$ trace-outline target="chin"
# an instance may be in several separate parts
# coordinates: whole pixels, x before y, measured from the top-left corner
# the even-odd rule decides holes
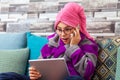
[[[69,44],[69,42],[64,42],[64,44]]]

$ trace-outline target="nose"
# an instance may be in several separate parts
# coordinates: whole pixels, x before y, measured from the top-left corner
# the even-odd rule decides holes
[[[62,36],[66,35],[64,31],[62,31],[61,33],[61,37]]]

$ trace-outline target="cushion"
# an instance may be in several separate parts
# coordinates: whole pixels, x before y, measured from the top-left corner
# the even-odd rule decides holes
[[[104,39],[104,38],[101,40],[97,40],[98,46],[99,44],[100,50],[98,56],[98,60],[96,68],[95,73],[93,76],[93,80],[115,80],[116,69],[116,65],[117,59],[116,61],[117,57],[117,49],[119,45],[120,47],[120,37],[116,37],[118,36],[114,37]]]
[[[27,45],[30,50],[30,59],[38,59],[40,55],[40,51],[42,48],[48,41],[46,37],[43,37],[32,34],[29,32],[27,32]]]
[[[25,32],[23,33],[0,33],[0,50],[3,49],[16,49],[25,48],[26,46],[26,33]]]
[[[120,47],[118,48],[117,61],[117,67],[116,72],[116,76],[115,80],[120,80]],[[120,40],[119,39],[119,41],[120,41]]]
[[[29,55],[29,49],[27,48],[22,48],[24,49],[20,49],[8,50],[0,50],[0,73],[5,72],[15,72],[21,74],[25,74],[27,63],[27,62]]]

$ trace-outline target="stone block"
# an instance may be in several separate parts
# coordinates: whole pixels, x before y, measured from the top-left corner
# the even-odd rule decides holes
[[[89,18],[93,17],[94,15],[93,14],[95,13],[91,12],[85,12],[86,17]]]
[[[120,22],[116,22],[115,25],[115,33],[116,35],[120,35]]]
[[[39,17],[37,13],[28,13],[27,15],[27,19],[31,19],[35,18],[38,19],[38,17]]]
[[[26,19],[22,19],[17,22],[22,23],[39,23],[44,22],[42,23],[46,22],[47,24],[48,20],[46,19],[42,19],[32,18],[28,18]],[[50,21],[49,20],[49,22],[50,22]],[[52,21],[52,23],[53,23],[53,22]]]
[[[52,5],[54,6],[50,6],[45,9],[45,12],[48,13],[58,12],[59,11],[58,6],[59,5]]]
[[[52,3],[54,2],[31,2],[29,5],[29,11],[47,11],[45,12],[50,11],[52,12],[53,11],[58,11],[58,3],[56,2]]]
[[[30,24],[28,23],[8,23],[6,28],[6,32],[26,32],[30,30]]]
[[[117,16],[120,17],[120,12],[119,10]]]
[[[85,8],[91,9],[90,8],[92,9],[93,7],[94,9],[97,8],[103,8],[101,9],[108,8],[116,8],[117,5],[115,4],[119,1],[117,0],[93,0],[95,1],[88,0],[84,0],[83,2],[82,0],[82,4],[84,7]]]
[[[120,2],[118,3],[117,4],[117,9],[120,9]]]
[[[64,7],[64,4],[59,4],[58,7],[58,11],[62,10],[60,9]]]
[[[117,9],[117,2],[113,3],[115,2],[111,3],[109,3],[105,6],[107,6],[107,9]]]
[[[5,23],[1,23],[0,21],[0,32],[1,32],[5,31],[6,27],[6,24]]]
[[[13,19],[3,18],[2,17],[1,22],[6,22],[4,23],[11,22],[17,22],[19,20],[17,19]]]
[[[0,14],[0,19],[7,19],[8,18],[8,14]]]
[[[40,15],[39,13],[39,17],[40,19],[44,19],[48,18],[50,22],[51,21],[55,21],[57,14],[58,13],[41,13]]]
[[[117,12],[115,11],[111,12],[95,12],[95,13],[94,17],[117,17]]]
[[[28,4],[29,2],[29,0],[1,0],[1,3],[5,3],[14,4]]]
[[[9,12],[9,7],[1,7],[1,13]]]
[[[53,23],[51,22],[42,22],[40,23],[32,23],[30,27],[30,30],[34,32],[39,32],[37,31],[42,32],[48,32],[46,31],[51,32],[53,31]]]
[[[92,17],[88,17],[87,20],[88,21],[98,22],[103,21],[101,22],[106,21],[107,21],[105,17],[96,18]]]
[[[88,32],[97,33],[104,33],[102,32],[106,33],[110,32],[114,32],[114,23],[110,22],[94,22],[90,21],[92,22],[87,22],[87,26]]]
[[[30,2],[41,2],[45,0],[43,0],[30,0]]]
[[[41,7],[38,7],[38,10],[42,10],[47,12],[48,11],[52,11],[50,12],[57,11],[58,11],[58,2],[41,2],[40,5],[41,3]]]
[[[29,5],[28,7],[28,5],[24,5],[20,4],[22,5],[10,5],[9,10],[9,12],[19,12],[17,13],[22,12],[27,12],[28,10]]]
[[[43,1],[50,2],[57,2],[59,0],[45,0]]]
[[[34,2],[30,2],[32,3],[29,3],[29,6],[28,11],[33,11],[31,12],[38,11],[39,4]]]
[[[26,14],[14,13],[13,14],[9,14],[9,17],[7,18],[12,19],[27,19],[27,14],[25,13]]]
[[[7,3],[0,3],[0,11],[1,13],[8,12],[9,12],[9,4]]]
[[[109,21],[120,21],[120,17],[107,17],[106,20]]]
[[[38,23],[31,23],[30,29],[31,28],[32,29],[37,28],[41,29],[45,29],[53,27],[53,23],[49,22],[40,22]]]
[[[58,0],[59,3],[64,2],[82,2],[84,0]]]

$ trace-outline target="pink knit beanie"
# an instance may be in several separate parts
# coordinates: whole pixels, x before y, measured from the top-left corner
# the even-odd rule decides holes
[[[92,38],[88,32],[87,33],[86,26],[86,18],[83,7],[76,3],[72,2],[68,3],[64,6],[65,7],[61,9],[58,14],[56,18],[55,25],[54,26],[55,30],[59,22],[63,22],[65,24],[73,27],[77,27],[79,24],[80,28],[80,32],[81,32],[86,35],[87,38],[92,39],[93,39],[93,36]]]

